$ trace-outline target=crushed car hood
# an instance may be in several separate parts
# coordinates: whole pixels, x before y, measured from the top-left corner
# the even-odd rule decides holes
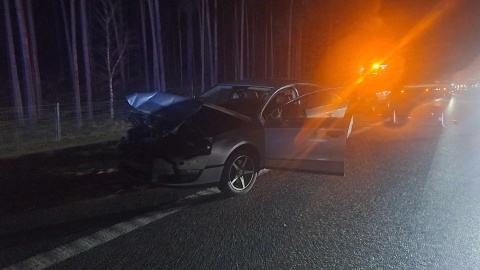
[[[181,122],[191,117],[201,109],[202,105],[200,101],[193,99],[171,94],[159,92],[146,92],[144,93],[138,93],[132,94],[126,97],[127,101],[135,110],[148,115],[154,115],[157,117],[165,119],[172,122]]]
[[[147,92],[143,93],[135,93],[130,95],[126,97],[128,103],[135,109],[144,113],[149,114],[153,114],[165,108],[169,107],[174,104],[178,104],[182,103],[187,104],[191,104],[187,107],[193,107],[199,110],[201,106],[200,102],[193,99],[171,94],[159,92]]]
[[[128,120],[137,128],[143,132],[147,132],[154,137],[161,137],[176,130],[178,126],[201,110],[203,105],[199,100],[192,99],[166,93],[158,92],[134,93],[126,97],[127,102],[131,105],[133,109],[128,116]]]
[[[156,133],[155,137],[162,136],[168,133],[173,132],[185,121],[193,117],[202,110],[204,106],[225,114],[238,118],[245,122],[250,122],[250,118],[227,109],[210,104],[205,104],[201,101],[197,99],[193,99],[161,92],[148,92],[144,93],[138,93],[132,94],[126,97],[128,103],[132,106],[133,110],[128,117],[129,121],[136,127]]]

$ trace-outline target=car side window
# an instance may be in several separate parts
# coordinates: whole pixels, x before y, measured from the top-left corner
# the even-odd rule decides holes
[[[296,96],[294,89],[290,88],[287,88],[280,91],[274,95],[265,108],[263,114],[266,119],[269,118],[277,119],[279,118],[281,114],[279,110],[279,108],[280,108],[295,98]]]
[[[272,115],[271,119],[291,120],[295,119],[316,118],[343,118],[347,108],[347,103],[336,95],[328,91],[321,91],[305,95],[281,107],[274,110],[271,115]]]
[[[231,87],[219,87],[219,89],[217,91],[213,93],[209,96],[207,97],[210,99],[211,103],[218,104],[223,104],[227,102],[231,97]]]

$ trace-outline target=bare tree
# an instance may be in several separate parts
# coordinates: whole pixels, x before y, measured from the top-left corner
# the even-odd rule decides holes
[[[267,78],[268,76],[268,21],[266,21],[265,24],[265,29],[264,52],[264,77]],[[267,9],[268,11],[268,8]]]
[[[239,34],[239,30],[238,7],[237,0],[234,0],[234,23],[233,25],[234,29],[233,34],[234,32],[235,55],[234,59],[235,61],[235,79],[237,80],[239,76],[240,56]]]
[[[43,102],[42,93],[41,81],[37,49],[36,35],[34,19],[31,1],[26,1],[27,14],[28,24],[28,29],[30,45],[30,49],[32,65],[32,69],[33,73],[32,74],[35,86],[35,101],[40,114],[41,112],[41,106]]]
[[[71,31],[71,40],[72,56],[73,64],[72,62],[73,72],[73,76],[72,80],[74,92],[74,100],[75,106],[76,122],[78,127],[82,127],[81,103],[80,93],[79,78],[78,55],[77,48],[77,44],[76,19],[75,0],[70,0],[70,13],[71,19],[70,23]]]
[[[102,33],[101,36],[104,37],[101,48],[99,57],[103,58],[103,62],[102,68],[106,73],[109,97],[110,116],[112,120],[115,115],[114,107],[115,87],[115,80],[117,76],[119,65],[126,49],[127,41],[127,36],[122,37],[123,43],[119,44],[113,41],[112,35],[115,35],[113,20],[117,10],[117,2],[111,2],[111,0],[101,0],[101,7],[97,11],[99,21]]]
[[[218,58],[218,11],[217,0],[214,0],[214,64],[215,68],[214,75],[214,83],[212,84],[217,84],[218,82],[218,76],[219,70],[218,65],[219,67]]]
[[[183,78],[183,54],[182,37],[181,18],[181,10],[182,9],[178,8],[177,18],[178,28],[179,47],[179,57],[180,75],[180,86],[182,90],[183,88],[183,83],[184,85]]]
[[[291,76],[291,67],[292,59],[291,61],[292,49],[292,25],[293,7],[293,0],[291,0],[290,3],[290,7],[289,26],[288,45],[288,49],[287,47],[288,52],[288,56],[287,61],[288,61],[287,66],[287,78],[290,78]]]
[[[119,14],[115,14],[112,19],[112,28],[114,33],[116,45],[116,47],[121,47],[123,42],[120,31],[124,31],[123,26],[123,19],[122,0],[115,0],[115,6],[114,8],[113,3],[114,2],[110,1],[107,2],[112,10],[116,11],[114,12]],[[118,71],[120,76],[121,82],[120,86],[121,92],[124,92],[126,83],[125,72],[124,58],[123,56],[120,60],[119,67],[119,71]],[[116,18],[119,17],[119,19]]]
[[[86,81],[85,81],[87,97],[87,105],[88,119],[93,120],[92,94],[92,86],[91,69],[90,48],[88,40],[89,35],[88,26],[87,14],[86,7],[86,0],[81,0],[80,5],[81,3],[81,10],[82,32],[82,39],[83,53],[85,73],[85,77]]]
[[[201,92],[203,93],[205,89],[205,0],[200,0],[198,1],[199,7],[198,5],[199,17],[200,43],[201,63]]]
[[[34,95],[35,91],[34,84],[32,76],[32,66],[30,57],[29,42],[28,35],[23,4],[21,0],[15,0],[15,4],[16,10],[21,43],[23,60],[24,72],[25,86],[27,102],[28,127],[33,130],[34,121],[36,117],[35,113],[36,107],[34,100]]]
[[[303,59],[302,55],[303,35],[303,30],[304,24],[303,20],[300,20],[299,23],[297,33],[298,33],[298,37],[296,38],[297,42],[296,49],[296,65],[295,63],[296,72],[295,76],[298,80],[302,77],[302,65]],[[304,3],[302,0],[300,5],[302,9],[302,12],[305,7]]]
[[[159,1],[155,1],[156,19],[156,26],[157,36],[156,34],[157,39],[158,53],[160,69],[159,71],[160,73],[160,88],[162,92],[166,91],[165,70],[164,63],[163,44],[162,35],[161,20],[159,4]]]
[[[190,94],[193,98],[194,94],[194,90],[193,88],[194,80],[193,67],[194,63],[193,50],[193,18],[192,20],[193,14],[193,9],[192,5],[191,0],[183,0],[182,5],[184,9],[186,14],[187,30],[187,53],[186,57],[187,63],[187,68],[188,86],[190,90]]]
[[[150,18],[152,35],[153,60],[153,70],[154,90],[156,91],[160,91],[159,69],[158,50],[157,43],[156,45],[157,40],[155,28],[154,9],[154,5],[152,1],[153,0],[148,0],[148,5]]]
[[[22,102],[22,98],[20,86],[16,61],[16,55],[15,50],[14,41],[10,11],[9,0],[3,0],[4,8],[4,13],[8,44],[8,50],[9,56],[12,85],[13,102],[15,109],[15,114],[17,123],[22,124],[24,123],[23,107]]]
[[[250,78],[250,52],[250,20],[249,8],[248,1],[245,8],[245,40],[246,48],[245,52],[246,64],[246,77],[249,78]]]
[[[241,0],[241,10],[240,29],[240,75],[239,73],[240,80],[243,80],[244,78],[244,35],[245,13],[245,0]]]
[[[209,56],[210,76],[210,86],[212,86],[215,82],[215,73],[214,58],[214,54],[213,50],[214,50],[213,46],[214,46],[212,38],[212,32],[210,18],[210,8],[209,1],[207,0],[206,3],[207,8],[206,9],[207,28],[207,32],[209,47]]]
[[[251,59],[250,64],[251,62],[250,71],[251,71],[250,76],[251,77],[255,76],[255,71],[256,67],[255,62],[256,64],[256,36],[255,32],[256,28],[256,24],[255,9],[256,11],[255,7],[252,11],[253,15],[252,13],[252,39],[251,44],[252,48],[251,53]]]
[[[227,79],[227,75],[226,58],[227,60],[226,51],[226,39],[227,38],[223,37],[222,41],[222,45],[223,51],[222,49],[223,63],[223,81],[226,81]],[[225,11],[223,11],[222,14],[222,23],[225,22]]]
[[[64,24],[65,34],[67,42],[68,48],[70,68],[71,74],[72,86],[74,93],[74,100],[76,120],[77,127],[82,127],[81,103],[79,82],[78,57],[76,37],[76,21],[75,4],[74,0],[70,0],[70,22],[68,21],[67,16],[67,11],[64,0],[59,0],[61,4],[62,13]]]
[[[146,32],[146,21],[145,6],[145,2],[146,1],[142,0],[140,1],[141,17],[142,36],[143,40],[143,47],[144,59],[145,69],[144,73],[145,73],[146,88],[150,90],[150,77],[149,73],[148,56],[148,50]]]
[[[270,76],[272,79],[275,75],[274,74],[274,55],[273,36],[273,10],[272,1],[270,1],[270,56],[271,72]]]
[[[73,67],[73,57],[71,43],[70,33],[68,20],[67,16],[67,12],[65,4],[65,0],[59,0],[59,1],[61,5],[63,24],[64,22],[64,27],[65,35],[67,43],[67,50],[69,59],[69,63],[71,76],[72,79],[74,77],[73,72],[74,68]]]

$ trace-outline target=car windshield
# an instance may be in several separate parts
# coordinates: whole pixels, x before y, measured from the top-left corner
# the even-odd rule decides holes
[[[220,106],[234,111],[243,114],[251,116],[257,112],[265,97],[272,88],[256,86],[246,86],[224,85],[218,85],[196,98],[203,102]]]

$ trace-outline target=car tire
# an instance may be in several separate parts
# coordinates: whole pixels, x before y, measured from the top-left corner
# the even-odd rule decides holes
[[[219,185],[219,189],[228,196],[235,196],[247,193],[253,186],[258,175],[259,168],[257,156],[250,151],[238,150],[232,153],[228,158],[226,162],[222,173],[222,177]]]

